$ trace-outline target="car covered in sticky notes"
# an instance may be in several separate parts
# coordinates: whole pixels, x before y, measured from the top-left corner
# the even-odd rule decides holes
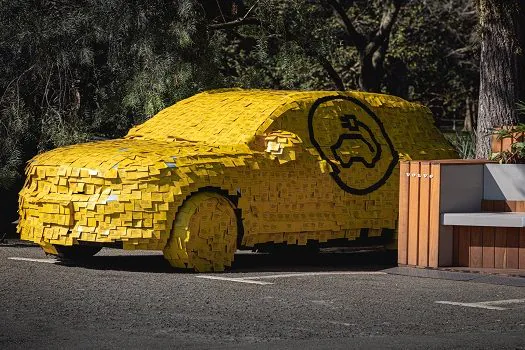
[[[359,92],[246,90],[232,89],[203,92],[166,108],[144,123],[135,127],[122,139],[86,143],[60,148],[40,154],[27,163],[25,184],[20,193],[18,231],[22,239],[38,243],[48,253],[67,258],[79,258],[95,255],[102,246],[129,249],[161,250],[171,266],[202,271],[221,271],[232,264],[237,249],[254,249],[275,246],[370,244],[391,245],[395,242],[398,200],[399,160],[456,158],[457,154],[434,125],[432,115],[426,107],[392,96]]]

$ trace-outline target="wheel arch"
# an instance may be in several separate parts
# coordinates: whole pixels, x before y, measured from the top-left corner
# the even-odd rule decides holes
[[[211,186],[204,186],[195,191],[188,193],[188,194],[177,209],[177,211],[193,196],[199,193],[211,192],[219,195],[228,200],[232,206],[236,216],[237,226],[237,248],[241,247],[244,234],[244,229],[242,213],[242,209],[238,205],[241,194],[239,190],[235,195],[230,194],[229,191],[219,187]],[[176,219],[174,219],[170,231],[170,233],[175,224]]]

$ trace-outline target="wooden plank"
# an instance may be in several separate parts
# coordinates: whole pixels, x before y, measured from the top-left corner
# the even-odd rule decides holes
[[[506,254],[506,236],[507,228],[503,227],[495,228],[495,259],[494,268],[498,268],[502,269],[505,268]]]
[[[408,264],[407,248],[408,250],[408,238],[409,202],[409,176],[405,176],[410,170],[408,162],[400,162],[400,182],[399,205],[398,235],[398,263],[404,265]]]
[[[419,212],[419,177],[417,176],[420,172],[420,163],[415,161],[410,161],[410,175],[409,184],[410,190],[409,201],[408,246],[408,264],[416,266],[418,262],[418,246]]]
[[[429,220],[429,251],[428,266],[436,268],[439,266],[440,232],[440,164],[432,164],[430,171],[432,177],[430,180],[430,197]],[[448,249],[452,249],[451,245]]]
[[[453,254],[452,265],[455,266],[459,266],[459,232],[460,234],[459,226],[453,226]]]
[[[444,225],[439,225],[439,245],[437,251],[438,256],[437,261],[440,267],[442,266],[445,267],[457,266],[457,264],[454,264],[454,254],[453,250],[454,242],[454,226]]]
[[[519,269],[525,269],[525,228],[521,228],[520,231],[519,251]]]
[[[493,203],[493,211],[496,212],[505,212],[506,210],[506,201],[502,200],[494,200]]]
[[[471,226],[459,226],[458,252],[458,266],[464,267],[468,267],[470,262],[470,256],[469,258],[470,248],[470,232]]]
[[[418,246],[418,266],[428,267],[429,241],[429,219],[430,197],[430,180],[428,176],[431,170],[429,162],[421,162],[420,169],[421,178],[420,179],[419,212]]]
[[[470,253],[469,260],[470,260],[469,265],[470,267],[481,268],[483,264],[483,243],[482,228],[477,226],[472,226],[470,232],[470,242],[469,255]]]
[[[483,251],[482,253],[483,257],[482,268],[494,268],[494,239],[495,241],[494,232],[494,227],[482,227]]]
[[[511,212],[516,212],[516,208],[517,206],[516,201],[511,201],[507,200],[506,203],[506,211]]]
[[[525,201],[516,201],[516,212],[525,212]]]
[[[506,261],[505,268],[510,269],[519,269],[519,236],[520,228],[507,228],[506,257]]]
[[[494,164],[498,163],[497,161],[493,161],[481,159],[444,159],[440,160],[431,160],[430,163],[433,164],[445,164],[449,165],[464,164],[472,165],[479,164]]]
[[[502,141],[498,136],[493,134],[492,136],[491,134],[491,149],[492,153],[497,153],[501,152],[502,148]]]
[[[505,138],[501,140],[501,151],[506,151],[511,149],[512,141],[512,139],[510,138]]]
[[[481,209],[482,212],[488,212],[493,211],[493,201],[489,200],[482,200]]]

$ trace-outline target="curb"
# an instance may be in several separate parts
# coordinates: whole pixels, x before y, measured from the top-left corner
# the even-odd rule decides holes
[[[424,278],[439,279],[480,283],[521,287],[525,287],[525,277],[517,277],[492,274],[478,273],[440,270],[424,268],[408,267],[395,267],[382,271],[389,274]]]

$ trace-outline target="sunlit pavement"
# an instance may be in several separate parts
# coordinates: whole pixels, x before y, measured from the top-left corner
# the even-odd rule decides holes
[[[0,245],[0,273],[2,277],[0,288],[0,348],[65,348],[168,347],[203,348],[361,348],[365,347],[396,348],[525,348],[525,287],[481,283],[472,280],[427,278],[391,274],[395,265],[391,255],[383,252],[350,252],[338,250],[305,256],[278,256],[243,252],[236,255],[235,266],[225,274],[196,274],[172,270],[159,252],[129,252],[105,249],[87,263],[64,263],[47,258],[39,248],[15,242],[9,245]]]

